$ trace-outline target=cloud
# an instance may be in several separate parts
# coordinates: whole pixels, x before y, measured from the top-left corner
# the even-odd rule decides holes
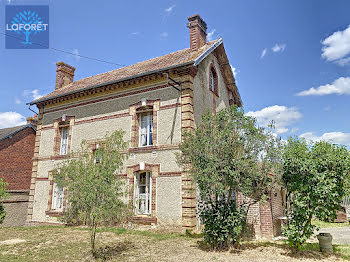
[[[300,137],[307,139],[305,140],[316,141],[321,141],[321,140],[334,143],[339,144],[350,146],[350,133],[337,132],[333,132],[325,133],[320,136],[316,136],[313,132],[307,132],[300,135]]]
[[[234,76],[235,78],[237,74],[236,68],[231,65],[230,64],[232,72]]]
[[[15,126],[22,125],[26,124],[26,120],[25,117],[20,114],[16,112],[0,112],[0,128],[4,128],[11,127]]]
[[[267,49],[265,49],[267,48],[263,49],[260,57],[261,59],[264,58],[264,57],[267,53]]]
[[[316,88],[313,87],[307,90],[302,91],[296,94],[298,96],[312,96],[310,95],[319,96],[328,95],[332,94],[343,95],[350,95],[350,77],[341,77],[337,79],[331,84],[327,84]]]
[[[39,94],[39,90],[37,89],[33,89],[35,90],[24,90],[22,94],[23,97],[26,98],[35,100],[40,98],[44,95]]]
[[[173,5],[169,7],[164,10],[164,11],[168,13],[172,12],[172,11],[176,6],[177,5]]]
[[[271,49],[274,53],[281,52],[283,52],[285,50],[286,46],[286,44],[275,44]]]
[[[207,39],[208,41],[212,41],[213,40],[213,36],[216,30],[217,29],[214,29],[210,31],[207,35]]]
[[[15,104],[20,104],[23,102],[17,97],[15,97]]]
[[[160,34],[161,39],[162,38],[164,38],[168,37],[168,33],[166,32],[164,32]]]
[[[73,55],[73,56],[78,63],[81,58],[79,55],[79,53],[78,49],[73,49],[73,53],[72,51]]]
[[[252,111],[247,113],[248,116],[251,116],[256,118],[259,125],[266,127],[273,121],[275,126],[275,134],[281,134],[289,131],[288,125],[289,126],[301,118],[302,118],[302,114],[296,109],[298,108],[275,105],[274,106],[270,106],[262,109],[258,111]]]
[[[340,65],[344,65],[348,63],[350,57],[345,57],[350,54],[350,25],[343,31],[339,31],[335,32],[324,40],[322,42],[323,47],[322,48],[322,58],[326,59],[328,61],[335,62]]]
[[[140,32],[134,32],[130,33],[131,35],[135,36],[140,34]]]

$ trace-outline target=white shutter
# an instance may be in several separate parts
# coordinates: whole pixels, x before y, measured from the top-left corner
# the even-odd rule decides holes
[[[60,155],[66,155],[68,152],[68,145],[69,131],[68,127],[66,127],[61,129],[61,140]]]

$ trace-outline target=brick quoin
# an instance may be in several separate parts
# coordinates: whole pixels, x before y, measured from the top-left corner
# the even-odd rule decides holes
[[[0,142],[0,176],[4,181],[8,183],[8,190],[30,190],[30,185],[32,169],[33,164],[32,160],[34,152],[35,136],[35,132],[32,128],[28,127],[13,135],[12,138],[7,138]]]

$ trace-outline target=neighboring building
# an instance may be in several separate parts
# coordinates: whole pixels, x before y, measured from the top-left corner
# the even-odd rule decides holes
[[[126,161],[124,171],[119,175],[127,180],[129,191],[129,201],[134,207],[135,214],[130,220],[134,222],[178,226],[191,229],[197,227],[196,204],[196,195],[191,177],[178,166],[174,152],[178,152],[183,133],[193,129],[200,123],[202,114],[208,110],[215,112],[234,104],[241,106],[242,104],[225,50],[222,39],[206,42],[206,24],[197,14],[188,18],[190,33],[190,47],[179,51],[122,68],[73,82],[75,68],[62,62],[57,63],[56,87],[53,92],[29,104],[38,106],[39,112],[39,121],[36,140],[28,216],[28,222],[55,222],[65,209],[64,190],[57,188],[53,182],[50,173],[58,162],[65,158],[67,153],[78,149],[84,138],[91,146],[92,150],[100,143],[107,131],[121,129],[125,130],[125,139],[130,141],[130,158]]]
[[[35,119],[31,118],[27,118],[28,123],[29,124],[10,128],[0,129],[0,176],[8,185],[7,189],[9,193],[9,197],[4,202],[6,217],[3,224],[0,226],[24,226],[26,221],[30,187],[33,163],[32,160],[34,152],[35,134],[36,130],[35,123]]]

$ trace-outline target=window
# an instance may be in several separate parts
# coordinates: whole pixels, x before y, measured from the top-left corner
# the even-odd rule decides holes
[[[68,152],[68,145],[69,133],[69,129],[68,127],[64,127],[62,128],[61,129],[61,138],[60,151],[60,155],[66,155]]]
[[[210,80],[209,86],[210,84],[210,90],[214,92],[215,92],[214,80],[214,76],[212,70],[210,70],[210,78],[209,82]]]
[[[152,181],[151,173],[149,172],[144,172],[140,173],[136,173],[135,175],[134,182],[134,201],[135,213],[138,214],[151,214],[151,207],[152,203],[151,198],[152,197],[151,190]]]
[[[94,163],[97,164],[101,163],[102,159],[102,153],[100,149],[99,151],[100,145],[101,144],[96,144],[95,148],[93,150],[93,155]]]
[[[218,96],[218,80],[216,71],[213,65],[212,65],[210,69],[209,76],[209,87],[210,91],[211,91],[216,95]]]
[[[56,183],[54,183],[53,187],[52,204],[51,208],[52,210],[61,211],[63,210],[63,205],[64,193],[64,189],[59,187],[58,187]]]
[[[153,116],[152,112],[148,112],[150,113],[141,113],[139,116],[139,146],[148,146],[153,145]]]

